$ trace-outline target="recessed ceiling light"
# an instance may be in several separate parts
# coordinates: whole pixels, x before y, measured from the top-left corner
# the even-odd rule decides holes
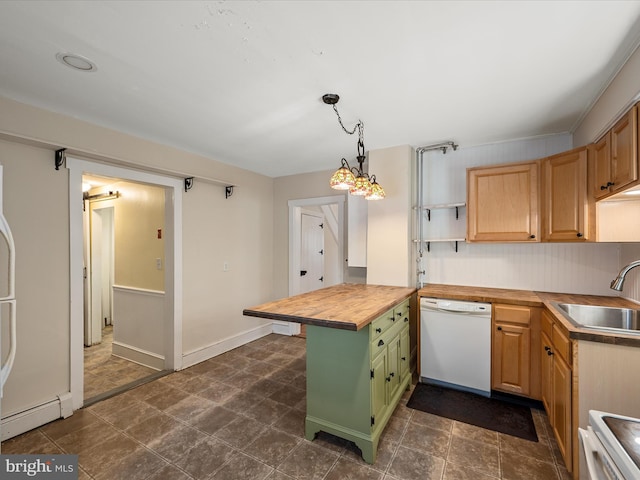
[[[56,59],[64,65],[79,71],[88,72],[92,72],[97,70],[96,64],[84,57],[75,54],[69,53],[64,53],[60,52],[56,54]]]

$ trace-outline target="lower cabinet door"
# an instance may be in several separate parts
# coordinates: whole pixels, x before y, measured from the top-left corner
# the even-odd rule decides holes
[[[410,344],[409,327],[403,329],[400,335],[400,369],[402,381],[408,375],[410,374]]]
[[[550,422],[553,422],[552,408],[553,386],[552,380],[553,374],[553,357],[552,344],[546,333],[542,332],[541,337],[541,351],[540,355],[541,361],[541,397],[545,410],[549,416]]]
[[[553,392],[552,425],[556,438],[558,442],[558,446],[563,457],[566,465],[571,465],[572,440],[571,423],[571,370],[564,360],[557,355],[554,355],[553,368]]]
[[[386,349],[376,356],[372,362],[371,373],[371,425],[373,430],[376,425],[376,418],[381,419],[389,405],[386,370],[387,364],[387,352]]]
[[[493,388],[509,392],[525,395],[530,394],[530,328],[521,326],[505,324],[496,324],[494,334],[493,363]]]
[[[389,344],[387,353],[388,371],[387,381],[389,384],[389,396],[390,400],[395,396],[401,383],[400,360],[400,336],[398,333]]]

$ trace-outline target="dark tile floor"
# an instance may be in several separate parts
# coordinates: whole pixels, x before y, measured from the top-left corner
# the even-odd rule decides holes
[[[84,348],[84,400],[86,401],[105,393],[157,373],[156,370],[138,364],[112,355],[113,327],[109,326],[103,328],[102,343]]]
[[[490,480],[565,480],[571,478],[563,467],[545,415],[537,410],[532,411],[540,442],[534,443],[410,409],[405,406],[411,392],[406,393],[385,430],[374,466],[364,463],[355,445],[322,432],[312,443],[304,439],[305,393],[305,339],[270,335],[182,371],[174,373],[76,412],[67,419],[57,421],[2,443],[2,453],[74,453],[79,455],[80,479],[174,480],[193,479],[221,480],[248,479],[288,480],[292,479],[357,480]]]

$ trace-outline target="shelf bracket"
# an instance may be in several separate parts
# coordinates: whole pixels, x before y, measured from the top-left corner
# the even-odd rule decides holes
[[[59,170],[62,165],[66,162],[66,153],[65,155],[66,148],[62,148],[55,151],[55,170]]]

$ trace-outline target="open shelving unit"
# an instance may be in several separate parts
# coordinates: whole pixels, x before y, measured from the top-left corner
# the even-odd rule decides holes
[[[450,209],[454,215],[455,221],[460,221],[460,210],[467,207],[465,202],[455,203],[435,204],[418,206],[414,207],[414,210],[419,210],[421,215],[425,215],[427,222],[431,222],[431,214],[432,210]],[[431,243],[436,243],[449,242],[454,243],[456,252],[458,252],[458,243],[467,241],[464,236],[462,237],[440,238],[435,238],[415,239],[413,243],[422,243],[426,244],[428,253],[430,251]]]

